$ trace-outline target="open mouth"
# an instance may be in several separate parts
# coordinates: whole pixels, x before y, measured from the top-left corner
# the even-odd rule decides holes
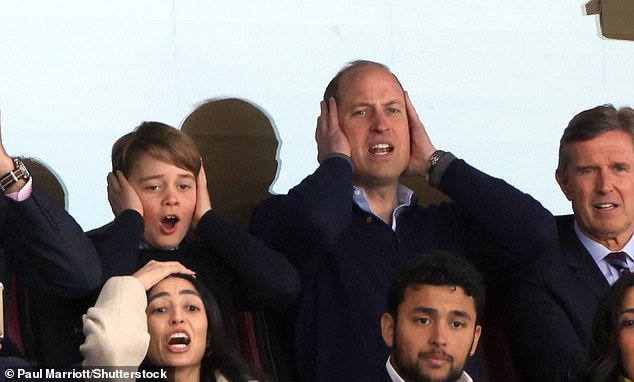
[[[382,156],[388,154],[394,150],[394,147],[388,144],[382,143],[378,144],[375,144],[369,148],[369,152],[374,155]]]
[[[161,221],[161,223],[165,226],[169,228],[174,228],[174,226],[181,220],[175,215],[166,215]]]
[[[178,332],[171,334],[167,342],[169,346],[175,348],[179,349],[183,349],[187,347],[191,341],[190,340],[189,336],[184,332]]]
[[[601,210],[607,210],[612,209],[618,207],[618,205],[613,203],[599,203],[594,205],[594,208]]]

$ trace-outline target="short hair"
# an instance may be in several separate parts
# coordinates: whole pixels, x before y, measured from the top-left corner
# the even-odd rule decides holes
[[[568,146],[574,143],[581,142],[593,139],[609,131],[622,131],[630,135],[634,141],[634,109],[627,107],[623,107],[617,110],[612,104],[605,104],[581,112],[574,116],[566,127],[560,140],[558,170],[562,172],[566,170],[571,160]]]
[[[384,70],[388,72],[393,75],[396,80],[401,88],[403,89],[402,85],[399,80],[397,76],[393,74],[387,65],[380,63],[372,61],[366,60],[355,60],[345,64],[332,79],[327,86],[325,90],[323,98],[326,103],[331,96],[339,103],[339,86],[340,82],[344,75],[352,71],[362,67],[369,66],[374,66]]]
[[[121,170],[127,178],[142,154],[148,154],[155,158],[172,164],[178,167],[191,171],[194,175],[198,175],[201,165],[201,156],[192,138],[184,132],[166,124],[158,122],[143,122],[131,132],[118,139],[113,145],[111,157],[113,171]]]
[[[416,257],[393,279],[388,291],[387,311],[397,320],[399,305],[403,302],[406,289],[411,286],[429,285],[438,286],[450,286],[461,287],[467,295],[473,297],[478,323],[482,315],[486,299],[482,276],[465,258],[454,253],[440,250],[430,250]]]
[[[618,376],[624,373],[618,339],[620,328],[619,324],[623,300],[628,290],[634,286],[634,274],[623,274],[610,288],[606,294],[602,298],[595,316],[592,339],[588,359],[583,370],[583,381],[616,381]]]

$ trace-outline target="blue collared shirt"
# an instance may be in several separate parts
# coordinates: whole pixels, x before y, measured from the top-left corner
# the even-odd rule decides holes
[[[413,191],[407,187],[399,183],[397,190],[397,205],[392,214],[392,230],[396,232],[397,224],[397,217],[406,207],[410,205],[412,201]],[[372,211],[364,190],[362,187],[353,186],[353,201],[364,211],[375,216],[379,219],[383,220]]]

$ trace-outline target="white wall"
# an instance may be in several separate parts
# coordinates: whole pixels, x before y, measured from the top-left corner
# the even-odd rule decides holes
[[[70,211],[86,230],[99,226],[112,219],[105,192],[111,143],[144,120],[159,120],[177,127],[199,102],[212,97],[233,96],[249,100],[268,112],[283,141],[280,153],[282,167],[273,191],[283,193],[316,167],[314,129],[323,87],[344,63],[360,57],[384,62],[394,70],[409,93],[436,146],[451,151],[489,173],[499,176],[532,195],[555,213],[568,213],[569,206],[554,182],[558,140],[570,117],[584,109],[609,102],[617,106],[634,104],[634,43],[600,38],[596,16],[584,16],[584,0],[440,0],[349,1],[343,0],[234,0],[225,2],[208,0],[0,1],[0,108],[2,112],[2,134],[9,154],[38,157],[59,173],[68,190]]]

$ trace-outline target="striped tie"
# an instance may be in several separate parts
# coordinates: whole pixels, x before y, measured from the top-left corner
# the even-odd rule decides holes
[[[627,264],[625,252],[612,252],[605,256],[605,260],[612,266],[621,274],[629,274],[630,272],[629,268]]]

